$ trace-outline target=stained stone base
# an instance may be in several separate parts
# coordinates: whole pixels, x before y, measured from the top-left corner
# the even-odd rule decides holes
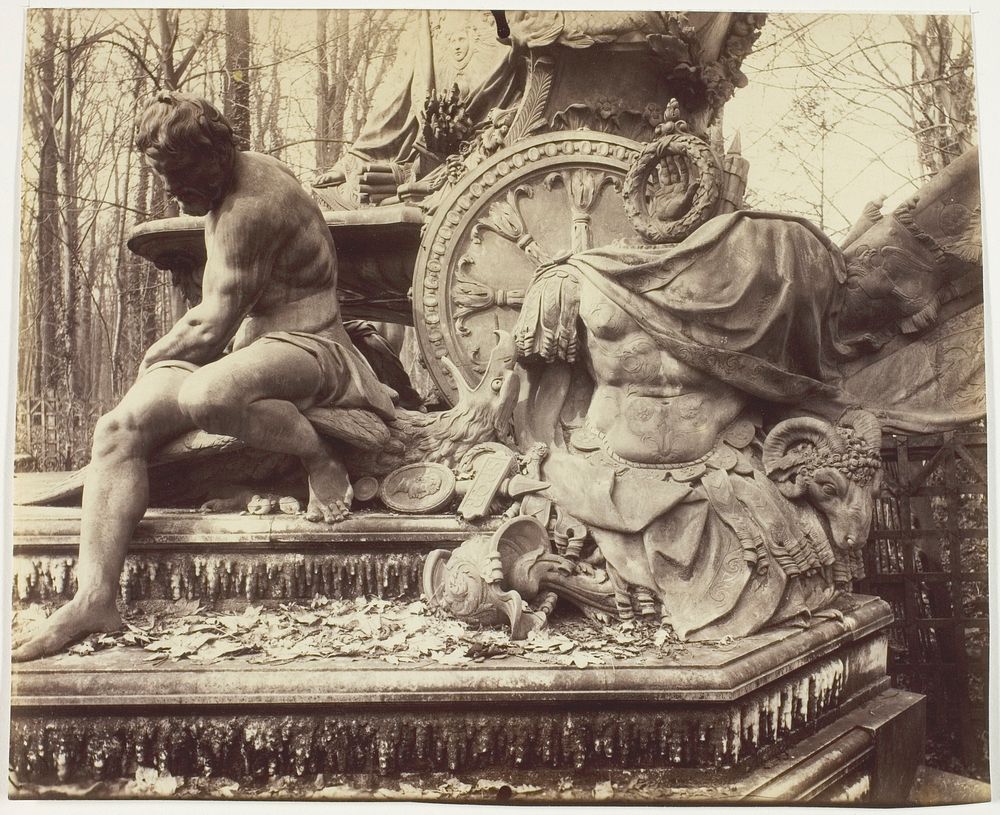
[[[186,510],[150,510],[139,524],[127,557],[121,581],[121,599],[127,604],[185,599],[214,604],[280,601],[307,601],[319,594],[335,599],[369,596],[416,599],[420,593],[420,578],[426,553],[437,548],[455,548],[471,535],[497,527],[498,519],[488,518],[473,524],[451,515],[406,516],[362,511],[334,526],[310,523],[300,516],[229,514],[212,515]],[[14,513],[13,602],[65,602],[76,592],[76,560],[80,528],[80,508],[18,506]]]
[[[11,771],[29,796],[32,785],[108,783],[132,777],[143,766],[177,778],[234,779],[243,789],[266,788],[280,778],[307,779],[362,775],[379,788],[397,788],[408,773],[507,778],[515,788],[538,776],[623,780],[635,772],[649,779],[658,800],[782,799],[808,800],[848,798],[864,801],[903,800],[922,755],[922,697],[888,689],[885,675],[887,606],[872,597],[841,619],[817,619],[807,628],[783,628],[728,644],[692,644],[655,657],[584,668],[542,665],[513,656],[457,668],[435,664],[396,666],[379,661],[342,658],[263,666],[237,658],[206,668],[180,662],[150,667],[141,648],[116,648],[86,656],[63,655],[15,667],[12,679]]]
[[[11,780],[11,798],[79,797],[116,798],[334,800],[428,800],[470,803],[569,803],[646,804],[663,802],[701,804],[801,802],[843,804],[904,804],[913,778],[913,757],[893,751],[890,746],[922,740],[923,698],[910,693],[887,691],[749,772],[704,770],[684,773],[672,768],[593,770],[519,769],[507,772],[484,768],[471,772],[421,772],[384,776],[377,772],[285,774],[262,772],[255,777],[240,776],[239,782],[226,774],[178,776],[150,769],[147,779],[90,776],[89,780],[49,783]]]

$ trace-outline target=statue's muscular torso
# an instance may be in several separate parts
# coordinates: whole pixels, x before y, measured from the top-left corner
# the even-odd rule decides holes
[[[249,263],[263,271],[264,284],[239,328],[233,342],[234,349],[242,348],[270,331],[299,331],[328,336],[340,342],[349,342],[341,321],[336,289],[337,261],[333,241],[320,209],[283,164],[269,156],[248,152],[238,154],[236,180],[224,203],[205,217],[205,236],[207,253],[206,276],[218,268],[225,274],[245,275]],[[213,255],[229,259],[218,267],[213,266]]]
[[[710,451],[719,433],[738,416],[746,400],[738,390],[679,361],[657,345],[626,312],[610,301],[588,282],[580,279],[580,315],[586,328],[585,357],[595,386],[587,416],[587,424],[603,433],[613,451],[624,459],[644,463],[676,463],[693,460]]]

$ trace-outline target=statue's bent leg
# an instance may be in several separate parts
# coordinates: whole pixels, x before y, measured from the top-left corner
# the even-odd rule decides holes
[[[194,426],[178,405],[178,394],[185,379],[191,375],[188,371],[174,368],[160,368],[148,372],[129,391],[118,406],[100,419],[95,430],[91,460],[87,468],[83,496],[80,548],[77,568],[78,588],[72,600],[59,609],[12,651],[13,661],[25,661],[56,652],[75,640],[94,632],[116,630],[122,626],[116,604],[120,576],[128,546],[135,528],[147,508],[148,493],[147,460],[154,448]]]
[[[308,473],[310,493],[308,520],[334,522],[347,516],[353,496],[346,469],[302,413],[326,384],[318,362],[311,353],[289,343],[258,341],[196,371],[185,384],[180,394],[180,405],[196,425],[209,432],[231,435],[258,449],[298,456]]]

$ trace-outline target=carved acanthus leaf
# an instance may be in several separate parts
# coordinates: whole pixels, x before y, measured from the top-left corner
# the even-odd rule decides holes
[[[561,184],[569,194],[572,218],[572,252],[580,252],[592,248],[592,235],[590,229],[591,213],[599,191],[608,184],[620,188],[619,180],[607,173],[597,173],[583,169],[572,170],[549,173],[542,182],[547,189],[552,190],[557,184]]]
[[[521,185],[508,192],[505,201],[497,201],[490,205],[487,217],[481,218],[471,230],[471,240],[477,244],[481,243],[483,230],[491,231],[516,244],[538,265],[546,264],[551,259],[537,243],[534,237],[527,229],[518,206],[518,199],[522,197],[533,198],[533,192],[530,186]]]

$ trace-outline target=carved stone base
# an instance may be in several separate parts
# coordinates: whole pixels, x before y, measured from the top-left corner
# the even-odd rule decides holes
[[[153,767],[177,777],[223,777],[258,785],[277,778],[362,773],[398,780],[403,773],[498,773],[514,779],[531,772],[603,773],[610,779],[632,771],[657,771],[664,798],[786,797],[803,800],[830,793],[838,783],[870,796],[882,789],[881,766],[899,760],[893,779],[911,777],[921,755],[919,696],[886,691],[886,627],[892,619],[884,602],[865,597],[843,620],[816,620],[808,629],[784,628],[731,643],[691,644],[652,656],[582,669],[533,663],[515,656],[456,668],[433,663],[395,666],[376,660],[337,658],[272,665],[254,664],[238,658],[204,668],[180,662],[150,667],[141,648],[117,648],[85,656],[63,655],[15,667],[12,680],[11,767],[19,784],[78,783],[135,776],[138,767]],[[880,728],[905,715],[910,732],[903,740],[879,736]]]
[[[319,594],[335,599],[368,596],[415,599],[420,593],[420,576],[427,551],[456,546],[472,534],[495,529],[498,519],[488,518],[471,525],[452,516],[429,515],[404,517],[382,513],[356,513],[349,519],[334,526],[306,522],[301,516],[210,514],[180,510],[150,510],[136,531],[122,576],[121,597],[125,603],[194,599],[214,604],[257,602],[267,600],[306,601]],[[80,524],[80,509],[66,507],[16,507],[14,521],[13,598],[16,603],[47,602],[62,603],[76,592],[76,561]]]

